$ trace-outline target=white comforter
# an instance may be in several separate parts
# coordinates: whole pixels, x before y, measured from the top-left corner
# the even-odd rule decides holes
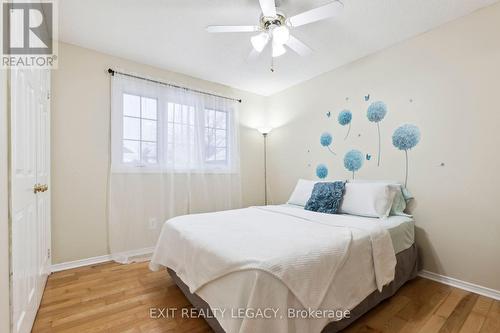
[[[386,284],[393,280],[396,258],[389,233],[378,225],[376,220],[318,213],[282,206],[267,206],[205,214],[182,216],[170,220],[164,225],[151,262],[151,269],[157,269],[160,265],[172,268],[193,292],[198,293],[213,308],[266,306],[280,309],[281,317],[287,314],[284,305],[308,309],[351,309],[376,288],[380,289]],[[313,332],[319,331],[329,319],[321,318],[316,320],[291,318],[268,320],[237,318],[219,313],[219,322],[227,332],[288,331]],[[341,272],[348,259],[360,261],[355,270],[352,265],[347,270],[357,275],[348,280]],[[226,290],[231,284],[240,290],[236,293]],[[248,291],[248,285],[234,285],[238,280],[242,284],[254,283],[253,287]],[[364,286],[350,285],[349,281],[356,283],[366,281]],[[335,285],[337,279],[343,281],[343,286]],[[224,281],[222,285],[215,289],[218,281]],[[371,278],[363,279],[358,276],[366,276]],[[278,289],[276,281],[282,285]]]

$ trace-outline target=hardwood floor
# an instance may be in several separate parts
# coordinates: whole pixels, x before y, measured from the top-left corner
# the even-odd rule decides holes
[[[203,319],[184,319],[179,316],[172,318],[150,319],[150,308],[189,308],[190,304],[165,271],[150,272],[146,263],[123,265],[112,263],[105,263],[56,273],[50,276],[32,332],[70,332],[75,333],[94,332],[145,332],[149,333],[170,332],[191,332],[196,333],[212,332]],[[386,332],[420,332],[424,333],[441,332],[451,332],[466,333],[470,332],[489,333],[500,332],[500,302],[425,279],[417,278],[400,289],[397,294],[365,315],[344,331],[349,333]]]

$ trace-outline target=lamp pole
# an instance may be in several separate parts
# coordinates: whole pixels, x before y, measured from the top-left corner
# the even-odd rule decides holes
[[[264,143],[264,187],[265,201],[265,205],[269,204],[268,203],[267,182],[267,137],[270,132],[271,132],[272,128],[270,127],[264,127],[256,129],[263,135]]]
[[[264,182],[265,192],[265,204],[267,207],[268,202],[267,193],[267,137],[268,133],[262,133],[264,140]]]

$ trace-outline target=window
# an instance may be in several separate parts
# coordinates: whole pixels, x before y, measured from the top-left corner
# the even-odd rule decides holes
[[[195,112],[194,107],[175,103],[168,103],[167,110],[167,143],[166,156],[168,165],[187,165],[190,161],[194,161],[196,158],[195,140],[196,136],[195,121]]]
[[[227,139],[227,123],[228,113],[224,111],[205,109],[205,122],[204,126],[205,134],[205,161],[209,163],[216,163],[223,164],[227,162],[227,150],[228,146]]]
[[[146,164],[156,164],[158,161],[158,121],[157,100],[155,99],[129,94],[123,94],[123,151],[122,159],[123,163]]]
[[[135,83],[129,88],[126,84],[113,86],[112,123],[112,165],[115,170],[127,172],[170,171],[183,172],[188,171],[231,172],[237,164],[237,145],[234,118],[235,107],[233,102],[184,91],[180,92],[171,88],[142,86]]]

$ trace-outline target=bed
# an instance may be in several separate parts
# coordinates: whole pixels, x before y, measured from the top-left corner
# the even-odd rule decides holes
[[[254,207],[231,211],[192,215],[174,218],[164,225],[150,265],[151,269],[156,270],[163,266],[193,305],[207,315],[205,319],[215,332],[337,332],[344,328],[383,300],[391,296],[406,282],[417,275],[417,253],[414,241],[414,221],[408,216],[391,216],[385,219],[378,219],[340,214],[336,215],[313,212],[291,205],[274,206]],[[345,310],[351,311],[347,316],[343,316]]]

